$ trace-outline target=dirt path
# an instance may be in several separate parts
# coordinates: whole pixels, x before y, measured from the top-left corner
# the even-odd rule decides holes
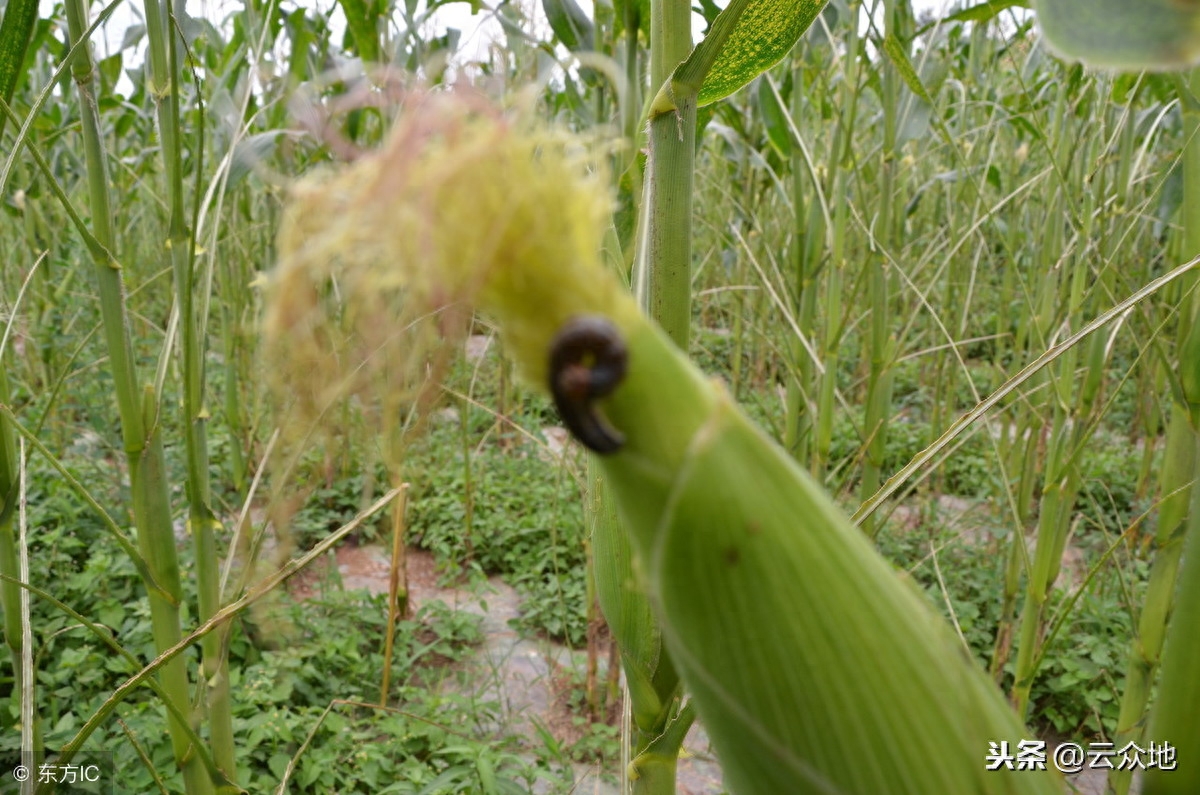
[[[440,586],[432,554],[414,549],[408,551],[409,598],[412,611],[431,601],[440,601],[453,609],[479,615],[485,640],[467,662],[471,696],[501,705],[493,730],[498,733],[520,733],[536,744],[541,743],[537,728],[540,723],[561,742],[571,742],[574,724],[560,685],[563,670],[584,671],[587,654],[548,640],[523,638],[509,623],[520,615],[521,599],[513,588],[494,576],[483,589]],[[378,594],[387,593],[390,562],[388,551],[379,545],[358,546],[344,545],[335,550],[338,572],[344,588]],[[677,795],[717,795],[724,791],[720,770],[702,728],[694,725],[684,746],[689,755],[679,761]],[[617,795],[616,770],[599,770],[596,765],[575,764],[576,794]],[[292,590],[303,595],[307,585],[302,581]]]
[[[485,589],[440,586],[432,555],[419,549],[408,551],[410,601],[413,611],[431,601],[440,601],[454,609],[480,615],[484,641],[467,663],[469,692],[482,701],[501,705],[493,729],[498,733],[521,733],[536,744],[543,742],[536,730],[540,723],[562,742],[571,740],[572,717],[557,681],[562,681],[562,670],[582,671],[586,663],[585,653],[545,639],[523,638],[509,623],[520,615],[521,600],[516,591],[497,577],[490,578]],[[384,547],[373,545],[358,547],[348,545],[337,548],[336,557],[339,574],[345,590],[365,590],[373,594],[387,593],[390,558]],[[684,745],[689,755],[679,761],[677,795],[717,795],[724,792],[721,772],[702,727],[696,725]],[[614,770],[599,770],[596,765],[575,764],[576,785],[572,795],[618,795]],[[1103,795],[1105,780],[1102,771],[1087,770],[1070,780],[1067,791],[1091,795]],[[303,592],[303,582],[297,590]]]

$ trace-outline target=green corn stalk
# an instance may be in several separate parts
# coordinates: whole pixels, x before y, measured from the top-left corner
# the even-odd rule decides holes
[[[1200,553],[1200,489],[1193,485],[1189,515],[1185,531],[1187,551],[1181,570],[1163,663],[1158,702],[1150,718],[1147,740],[1160,744],[1168,741],[1177,753],[1178,771],[1161,764],[1146,772],[1144,792],[1148,795],[1182,795],[1195,792],[1200,788],[1200,765],[1195,761],[1200,753],[1200,722],[1195,718],[1200,707]],[[1193,326],[1190,364],[1185,369],[1192,385],[1188,395],[1194,440],[1193,461],[1200,460],[1200,326]]]
[[[888,418],[891,410],[893,380],[891,364],[895,357],[896,342],[890,331],[890,277],[884,260],[897,244],[897,200],[894,192],[897,161],[897,132],[899,104],[899,78],[897,66],[886,58],[882,63],[883,140],[881,149],[880,178],[881,189],[876,240],[882,251],[871,253],[867,274],[871,316],[869,339],[865,351],[869,369],[864,426],[865,455],[860,491],[863,501],[874,494],[879,487],[886,447]],[[905,32],[905,21],[910,15],[906,2],[883,0],[884,33],[886,38],[900,42]],[[862,531],[873,537],[877,531],[873,513],[864,520]]]
[[[810,470],[819,481],[824,480],[830,457],[836,408],[835,403],[842,337],[845,327],[843,300],[848,267],[847,240],[850,201],[849,195],[852,143],[856,123],[860,86],[858,57],[847,57],[839,97],[839,118],[834,132],[830,139],[827,163],[830,185],[825,189],[833,214],[827,240],[829,250],[825,278],[825,321],[819,352],[823,370],[818,380],[815,433]],[[847,27],[846,49],[847,53],[857,53],[860,45],[857,25],[851,24]],[[856,18],[858,7],[852,5],[851,18]]]
[[[99,287],[102,322],[116,388],[123,438],[130,475],[130,488],[139,549],[155,581],[147,583],[155,645],[162,651],[181,640],[179,611],[182,598],[161,432],[159,399],[153,385],[139,391],[129,336],[120,265],[117,260],[109,198],[107,168],[94,83],[96,72],[86,40],[70,67],[81,97],[83,135],[95,239],[89,241]],[[212,782],[191,745],[188,728],[176,716],[188,714],[189,692],[185,660],[177,658],[163,666],[159,678],[173,708],[168,720],[175,760],[182,770],[189,795],[213,792]],[[87,27],[87,6],[80,0],[70,0],[66,5],[69,32],[73,46],[84,38]]]
[[[18,490],[18,462],[12,427],[6,417],[0,417],[0,574],[8,578],[0,588],[0,608],[3,612],[3,633],[13,661],[14,691],[23,694],[25,683],[22,663],[23,655],[23,630],[21,621],[18,552],[14,528]],[[6,5],[3,20],[0,24],[0,97],[6,104],[10,103],[23,74],[23,63],[37,18],[38,0],[13,0]],[[32,730],[33,746],[22,750],[30,756],[25,761],[33,769],[41,762],[40,724],[34,709]],[[6,350],[0,347],[0,404],[9,404],[9,367],[2,365]],[[7,125],[8,114],[3,112],[0,116],[0,137]]]
[[[626,677],[631,722],[629,736],[622,738],[630,761],[621,774],[628,792],[638,795],[674,793],[677,761],[682,741],[691,722],[690,712],[681,712],[680,680],[661,641],[661,633],[645,593],[637,587],[628,536],[615,513],[606,479],[590,465],[591,479],[598,487],[599,509],[593,531],[594,569],[598,601],[620,649]],[[693,166],[695,151],[696,106],[693,100],[672,113],[652,114],[648,134],[649,153],[643,184],[641,234],[637,247],[634,280],[641,305],[686,350],[691,325],[691,242]],[[677,65],[684,61],[692,50],[691,7],[688,0],[650,0],[650,86],[667,86]]]
[[[1191,308],[1185,308],[1180,323],[1179,380],[1169,426],[1156,556],[1131,656],[1127,689],[1123,697],[1119,725],[1120,741],[1143,736],[1140,727],[1155,668],[1163,646],[1184,539],[1200,540],[1200,501],[1193,483],[1200,446],[1191,439],[1199,428],[1196,409],[1200,404],[1200,334],[1195,323],[1194,275],[1186,281],[1193,286]],[[1169,68],[1194,63],[1200,56],[1200,11],[1190,5],[1157,0],[1040,0],[1033,5],[1049,43],[1064,54],[1098,65],[1125,68]],[[1200,564],[1195,554],[1185,561],[1186,570],[1178,596],[1178,615],[1172,620],[1158,708],[1151,720],[1152,732],[1164,732],[1181,753],[1200,753],[1200,724],[1194,719],[1200,700],[1197,672],[1197,623],[1200,619]],[[1152,770],[1147,776],[1147,793],[1193,792],[1200,784],[1197,766],[1190,764],[1182,774]],[[1189,255],[1197,250],[1195,214],[1191,193],[1197,184],[1196,159],[1185,152],[1185,244]],[[1117,772],[1110,779],[1110,791],[1127,792],[1130,776]],[[1185,96],[1185,127],[1193,134],[1196,128],[1195,110]],[[1190,89],[1194,93],[1197,83],[1193,73]],[[1162,741],[1157,735],[1149,734],[1149,741]],[[1188,488],[1192,493],[1189,516]]]
[[[810,456],[817,379],[815,363],[801,337],[811,341],[814,335],[817,304],[817,273],[820,263],[820,245],[824,239],[823,197],[816,195],[811,202],[805,202],[805,186],[811,184],[815,190],[819,183],[808,168],[799,141],[792,141],[789,154],[791,199],[793,224],[789,248],[789,263],[794,275],[793,292],[793,309],[796,318],[797,336],[791,342],[792,373],[787,386],[784,444],[798,462],[806,463]],[[794,57],[792,72],[792,90],[788,113],[798,126],[803,111],[804,63],[809,47],[803,42]]]
[[[1199,468],[1195,454],[1195,428],[1185,393],[1177,391],[1168,418],[1164,456],[1159,483],[1158,527],[1154,539],[1154,555],[1146,594],[1130,649],[1125,690],[1122,695],[1117,728],[1117,742],[1122,746],[1130,742],[1159,739],[1145,733],[1147,710],[1155,677],[1161,660],[1183,555],[1185,531],[1188,526],[1190,493],[1197,490],[1193,484]],[[1200,254],[1200,143],[1195,139],[1200,127],[1200,109],[1186,100],[1183,104],[1187,145],[1183,151],[1184,197],[1182,210],[1183,246],[1185,256]],[[1196,280],[1192,278],[1182,286],[1184,298],[1178,330],[1179,341],[1178,364],[1181,383],[1200,368],[1200,355],[1189,350],[1185,343],[1200,325],[1200,302],[1195,293]],[[1109,773],[1109,791],[1121,795],[1128,793],[1132,778],[1130,770],[1115,770]],[[1192,70],[1189,89],[1194,92],[1200,87],[1200,70]]]
[[[35,684],[26,680],[23,662],[25,648],[21,606],[20,571],[15,522],[17,514],[18,492],[18,463],[12,428],[7,417],[0,417],[0,573],[4,578],[0,591],[0,607],[3,611],[3,628],[5,641],[11,654],[14,692],[24,694],[26,686]],[[22,747],[22,761],[33,770],[42,762],[41,728],[38,712],[35,708],[31,715],[30,737],[32,742],[28,747]],[[9,390],[6,370],[0,367],[0,404],[9,404]],[[5,351],[0,350],[0,362]]]
[[[1003,625],[997,636],[1015,634],[1017,655],[1011,696],[1019,714],[1024,715],[1038,664],[1044,630],[1045,606],[1061,568],[1061,561],[1070,527],[1070,512],[1079,475],[1070,452],[1077,449],[1065,430],[1072,412],[1071,390],[1075,374],[1075,349],[1067,351],[1055,371],[1044,376],[1050,387],[1050,430],[1046,432],[1044,414],[1026,409],[1017,438],[1024,440],[1024,462],[1018,486],[1018,516],[1031,515],[1038,470],[1036,464],[1044,432],[1048,441],[1042,472],[1044,485],[1038,506],[1036,547],[1032,559],[1026,559],[1024,533],[1012,533],[1012,545],[1021,545],[1010,552],[1010,566],[1025,565],[1025,600],[1015,626]],[[1061,180],[1046,185],[1047,209],[1038,241],[1035,261],[1046,263],[1027,332],[1017,344],[1037,348],[1045,347],[1062,319],[1059,312],[1062,301],[1061,281],[1065,268],[1047,266],[1064,258],[1064,221],[1067,211],[1068,172],[1072,154],[1066,86],[1060,86],[1056,96],[1049,135]],[[1072,287],[1082,289],[1087,264],[1074,261]],[[1006,613],[1018,597],[1016,590],[1005,590]],[[1006,578],[1006,588],[1019,582],[1011,569]],[[991,666],[997,671],[1003,661],[996,659]],[[1072,291],[1072,302],[1078,300]]]
[[[207,621],[220,607],[219,581],[220,577],[214,529],[219,526],[212,507],[206,427],[210,414],[205,404],[204,335],[204,303],[197,302],[194,237],[184,206],[182,134],[179,106],[179,79],[181,71],[175,16],[160,0],[144,0],[148,42],[147,75],[155,100],[169,205],[168,233],[162,256],[170,263],[174,279],[175,308],[178,315],[187,473],[188,524],[195,547],[199,621]],[[228,662],[223,650],[225,633],[212,633],[202,640],[201,678],[204,682],[214,761],[230,782],[236,775]]]
[[[1045,465],[1045,478],[1039,509],[1036,546],[1031,567],[1027,572],[1025,602],[1022,613],[1013,688],[1013,698],[1019,714],[1024,714],[1041,655],[1047,600],[1061,570],[1061,562],[1070,532],[1073,507],[1082,480],[1076,456],[1091,433],[1090,419],[1105,365],[1103,339],[1097,336],[1090,343],[1090,351],[1100,355],[1089,357],[1087,373],[1081,386],[1076,389],[1077,348],[1066,351],[1052,378],[1053,416]],[[1068,323],[1075,328],[1082,326],[1081,312],[1085,287],[1091,276],[1089,263],[1084,258],[1073,257],[1067,305]],[[1050,248],[1045,255],[1052,258],[1056,252]],[[1019,536],[1013,543],[1025,543]],[[1047,319],[1050,324],[1050,311],[1047,307]]]

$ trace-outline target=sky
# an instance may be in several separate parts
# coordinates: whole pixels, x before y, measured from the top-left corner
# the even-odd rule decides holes
[[[468,3],[464,2],[451,2],[436,11],[423,34],[427,36],[441,36],[450,28],[457,28],[461,33],[456,61],[461,63],[488,59],[489,48],[496,43],[503,47],[504,39],[499,23],[485,11],[473,16]],[[103,35],[96,39],[97,55],[104,58],[120,50],[126,30],[141,21],[142,3],[137,0],[125,0],[114,12],[102,29]],[[197,17],[207,17],[219,26],[221,20],[242,7],[244,0],[184,0],[188,13]],[[345,23],[337,0],[278,0],[287,6],[319,9],[326,14],[332,9],[331,23],[336,35],[340,36]],[[542,9],[542,0],[512,0],[532,12],[535,27],[534,34],[540,37],[549,37],[549,27]],[[956,0],[913,0],[914,12],[932,11],[938,16],[956,4]],[[126,52],[123,61],[127,69],[141,62],[145,47],[145,40],[131,52]],[[693,16],[694,37],[698,42],[704,27],[703,21],[698,14]],[[118,92],[126,93],[132,88],[126,75],[122,75],[117,86]],[[92,0],[92,13],[97,15],[109,0]],[[48,15],[57,0],[41,0],[42,13]],[[592,0],[576,0],[583,10],[591,16]],[[497,0],[480,0],[484,6],[494,6]],[[716,0],[718,5],[724,6],[728,0]],[[421,8],[425,6],[424,0],[419,0]]]
[[[459,46],[468,60],[483,57],[492,41],[504,41],[499,25],[485,13],[472,16],[467,2],[454,2],[438,10],[432,18],[432,35],[442,35],[449,26],[463,31]],[[139,21],[141,4],[134,0],[128,0],[115,10],[105,27],[104,41],[98,43],[101,57],[112,53],[119,47],[127,28]],[[240,0],[186,0],[186,9],[194,16],[205,16],[216,22],[241,6]],[[918,14],[925,9],[940,13],[952,5],[955,0],[913,0],[914,9]],[[337,5],[336,0],[291,0],[288,5],[327,9]],[[517,0],[528,8],[532,6],[536,24],[548,29],[539,0]],[[591,0],[576,0],[590,17],[592,4]],[[43,13],[48,13],[55,0],[42,0]],[[697,39],[704,25],[696,14],[695,27]],[[334,15],[335,25],[344,25],[339,8]],[[99,1],[93,5],[93,12],[97,14],[102,5]],[[724,5],[723,0],[717,0],[718,5]]]

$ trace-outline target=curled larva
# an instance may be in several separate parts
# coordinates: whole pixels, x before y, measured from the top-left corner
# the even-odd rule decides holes
[[[596,453],[605,454],[616,452],[624,443],[624,435],[609,424],[594,402],[608,395],[620,384],[626,372],[628,352],[619,331],[612,322],[602,316],[579,316],[569,320],[559,330],[551,342],[549,368],[549,387],[558,412],[567,428],[578,441]]]

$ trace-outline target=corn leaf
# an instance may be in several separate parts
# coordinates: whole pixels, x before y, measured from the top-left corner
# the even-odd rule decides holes
[[[38,0],[9,0],[5,8],[3,20],[0,24],[0,96],[6,103],[11,101],[20,77],[29,43],[31,39],[38,16]],[[0,131],[3,131],[7,118],[5,114],[0,114]]]
[[[664,112],[674,108],[676,99],[696,94],[698,107],[713,103],[734,93],[784,57],[813,22],[828,0],[733,0],[717,17],[708,34],[693,50],[687,59],[677,67],[671,78],[655,100],[654,112]]]
[[[962,9],[924,27],[918,33],[922,33],[937,25],[953,22],[987,22],[999,15],[1003,11],[1013,7],[1028,9],[1030,0],[987,0],[975,5]]]
[[[593,23],[579,5],[572,0],[542,0],[542,5],[550,25],[558,39],[572,52],[589,51],[593,49]]]

